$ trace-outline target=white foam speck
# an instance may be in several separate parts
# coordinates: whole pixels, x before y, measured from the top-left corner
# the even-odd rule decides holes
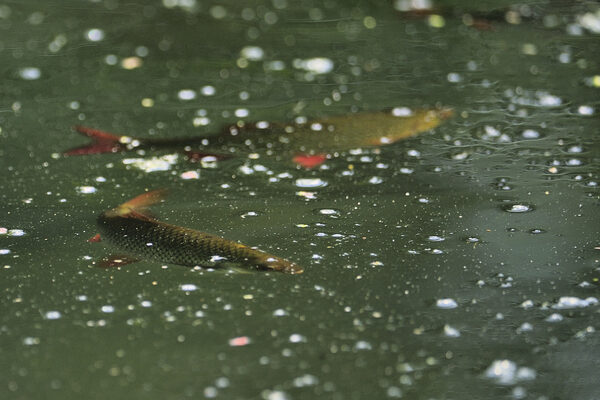
[[[75,188],[77,193],[84,194],[92,194],[97,192],[97,190],[95,187],[91,186],[79,186]]]
[[[40,78],[41,76],[41,71],[39,68],[33,67],[26,67],[19,70],[19,75],[22,79],[27,80],[36,80]]]
[[[503,360],[495,360],[486,370],[484,374],[485,377],[493,380],[500,385],[513,385],[521,381],[532,380],[536,378],[536,371],[528,367],[522,367],[518,368],[516,363],[510,360],[505,359]]]
[[[453,299],[449,298],[445,298],[443,299],[439,299],[436,301],[436,305],[438,308],[447,309],[453,309],[458,307],[458,306],[457,302]]]
[[[295,181],[295,185],[298,187],[307,188],[314,188],[327,186],[327,182],[319,178],[300,178]]]
[[[88,40],[93,42],[97,42],[103,40],[105,36],[105,34],[103,30],[95,28],[88,30],[85,35]]]
[[[197,95],[195,90],[190,89],[183,89],[178,92],[178,98],[181,100],[191,100],[195,99]]]
[[[183,284],[179,286],[182,291],[193,291],[197,290],[197,286],[194,284]]]
[[[49,311],[45,313],[45,318],[49,320],[53,320],[60,319],[62,315],[59,311]]]
[[[461,335],[459,330],[447,324],[444,327],[444,335],[448,337],[460,337]]]
[[[258,61],[263,59],[264,57],[264,51],[261,47],[255,46],[246,46],[240,51],[240,55],[244,58],[251,61]]]
[[[589,297],[585,299],[577,298],[579,297],[564,296],[559,299],[557,303],[552,306],[552,308],[557,309],[563,309],[580,308],[587,307],[593,305],[597,305],[599,301],[594,297]]]

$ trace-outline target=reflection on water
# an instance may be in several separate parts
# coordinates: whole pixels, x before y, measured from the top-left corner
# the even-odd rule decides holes
[[[3,275],[0,397],[5,398],[231,398],[291,399],[308,398],[593,398],[597,392],[599,250],[598,238],[598,101],[599,7],[593,2],[443,2],[414,1],[370,2],[258,0],[249,2],[184,0],[79,2],[68,0],[54,4],[29,1],[0,3],[0,54],[5,79],[0,82],[0,269]],[[95,218],[100,213],[152,188],[168,188],[174,196],[155,210],[166,222],[229,238],[299,262],[304,274],[249,273],[233,268],[189,268],[149,261],[105,270],[92,265],[106,250],[85,241],[96,233]],[[71,132],[79,124],[125,135],[116,141],[131,152],[105,153],[63,158],[65,148],[91,145]],[[386,122],[410,117],[417,110],[438,110],[451,106],[454,117],[433,125],[405,126],[408,139],[396,142],[381,130]],[[198,138],[199,143],[179,143],[175,148],[143,147],[140,139]],[[202,141],[220,136],[215,150]],[[260,138],[263,131],[275,132],[268,141]],[[297,137],[285,127],[302,130]]]

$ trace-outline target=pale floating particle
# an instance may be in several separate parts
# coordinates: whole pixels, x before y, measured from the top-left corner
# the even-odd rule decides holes
[[[11,229],[7,231],[8,236],[18,237],[23,236],[26,234],[24,230],[20,229]]]
[[[210,7],[209,12],[212,17],[216,19],[222,19],[227,16],[227,12],[226,8],[221,5],[217,5]]]
[[[292,334],[291,336],[290,334],[289,340],[291,343],[295,343],[306,342],[306,337],[300,334]]]
[[[209,124],[210,124],[211,120],[207,117],[195,117],[192,122],[195,127],[201,126],[205,126]]]
[[[178,98],[181,100],[188,101],[186,100],[191,100],[195,99],[197,95],[195,90],[190,89],[183,89],[178,92]]]
[[[140,305],[145,308],[148,308],[152,306],[152,302],[148,300],[145,300],[141,301]]]
[[[101,307],[101,311],[105,313],[113,313],[114,311],[114,306],[110,305],[105,305]]]
[[[294,379],[293,383],[295,387],[303,387],[315,385],[318,383],[318,378],[312,375],[308,374],[301,376]]]
[[[205,316],[205,313],[203,311],[199,310],[197,311],[196,311],[194,315],[199,318],[201,318]]]
[[[522,204],[516,204],[508,206],[508,207],[504,210],[510,213],[523,213],[527,212],[532,211],[532,207],[528,205]]]
[[[366,350],[372,350],[372,346],[369,342],[361,340],[360,340],[355,343],[354,348],[355,351]]]
[[[540,133],[538,131],[530,129],[528,129],[522,132],[522,137],[526,139],[536,139],[540,137]]]
[[[146,108],[150,108],[154,106],[154,100],[151,98],[143,98],[141,101],[141,105]]]
[[[40,339],[37,337],[27,337],[23,338],[23,344],[27,346],[37,345],[40,343]]]
[[[108,54],[104,59],[106,64],[109,65],[113,66],[117,64],[118,63],[118,59],[116,55],[112,54]]]
[[[268,391],[263,394],[263,398],[266,400],[289,400],[290,398],[286,392],[277,390],[273,390],[275,391]]]
[[[331,216],[335,216],[340,214],[340,211],[335,209],[331,209],[325,208],[323,209],[319,209],[318,212],[319,214],[324,215]]]
[[[75,188],[76,192],[82,194],[92,194],[97,192],[97,188],[96,188],[92,186],[79,186]]]
[[[239,336],[241,337],[236,337],[229,340],[229,345],[233,347],[238,347],[245,346],[251,343],[251,339],[247,336]]]
[[[87,30],[85,35],[86,39],[90,41],[95,42],[101,41],[104,39],[105,35],[104,31],[100,29],[96,28],[95,28]]]
[[[428,238],[429,241],[436,242],[440,242],[445,240],[445,238],[435,235],[430,235]]]
[[[428,17],[428,23],[431,27],[436,28],[441,28],[445,26],[445,20],[443,16],[437,14],[433,14]]]
[[[552,95],[548,93],[544,92],[538,92],[539,105],[545,107],[554,107],[559,106],[562,104],[562,100],[560,97]]]
[[[282,309],[278,309],[273,312],[273,316],[281,317],[284,316],[288,316],[289,314],[286,310]]]
[[[537,46],[535,44],[529,43],[524,43],[521,48],[521,52],[526,55],[536,55],[538,52]]]
[[[561,314],[555,313],[553,313],[544,320],[547,322],[553,322],[551,323],[557,322],[561,322],[564,318]]]
[[[308,200],[313,200],[317,198],[316,194],[315,192],[303,191],[299,191],[295,193],[295,194]]]
[[[328,58],[322,57],[314,57],[316,58],[304,59],[295,59],[293,62],[293,66],[298,69],[302,69],[308,72],[315,74],[323,74],[331,72],[334,68],[334,64],[332,60]]]
[[[21,68],[18,73],[21,78],[25,80],[36,80],[40,78],[41,76],[41,71],[39,68],[35,67],[24,67],[26,68]]]
[[[457,83],[462,81],[462,77],[460,74],[456,73],[449,73],[447,76],[447,80],[452,83]]]
[[[300,179],[296,179],[295,184],[297,187],[306,188],[314,188],[323,187],[327,186],[327,182],[319,178],[298,178]]]
[[[95,181],[101,183],[106,182],[106,178],[102,177],[103,176],[99,176],[95,178]]]
[[[486,370],[484,374],[485,377],[493,380],[497,383],[503,385],[511,385],[516,383],[516,379],[517,365],[512,361],[505,359],[503,360],[495,360]]]
[[[201,88],[201,94],[204,96],[212,96],[216,94],[216,90],[214,86],[208,85],[206,85]]]
[[[407,117],[412,116],[413,112],[410,108],[406,107],[394,107],[391,112],[393,116],[398,117]]]
[[[445,325],[444,326],[444,335],[448,337],[460,337],[461,335],[459,330],[447,324]]]
[[[578,107],[578,110],[577,110],[580,115],[587,115],[585,116],[593,115],[595,112],[594,108],[590,106],[586,105],[582,105]]]
[[[376,176],[374,176],[370,178],[368,182],[372,184],[379,184],[383,182],[383,178]]]
[[[240,52],[240,56],[248,60],[253,61],[259,61],[263,59],[264,57],[264,51],[261,47],[255,46],[246,46],[242,48]]]
[[[234,115],[239,118],[241,118],[248,117],[250,112],[249,111],[248,109],[243,108],[239,108],[234,111]]]
[[[518,329],[517,327],[517,332],[521,333],[524,332],[528,332],[533,330],[533,326],[529,323],[528,322],[524,322]]]
[[[413,157],[420,157],[421,153],[417,150],[412,149],[407,151],[407,155]]]
[[[401,389],[399,387],[395,386],[389,386],[387,389],[386,393],[388,397],[393,398],[401,398],[403,393]],[[403,375],[403,376],[408,377],[407,375]]]
[[[281,71],[285,70],[285,64],[283,61],[279,60],[272,60],[274,61],[269,61],[264,63],[264,66],[265,70],[272,71]]]
[[[557,168],[553,166],[549,168],[548,167],[548,172],[552,173],[553,174],[559,173],[558,172],[558,168]]]
[[[562,296],[556,304],[552,305],[552,308],[557,309],[567,309],[588,307],[589,306],[598,304],[598,299],[594,297],[590,297],[583,299],[577,297],[567,296]]]
[[[176,164],[178,158],[178,154],[170,154],[159,157],[152,157],[147,159],[141,158],[127,158],[122,160],[122,163],[126,165],[130,165],[145,172],[151,173],[149,172],[165,171],[170,170],[172,165]]]
[[[53,310],[54,311],[49,311],[45,313],[45,318],[49,320],[53,320],[60,319],[62,315],[59,311]]]
[[[133,57],[128,57],[121,60],[121,67],[127,70],[132,70],[141,67],[143,62],[141,58],[136,56],[131,56]]]
[[[140,57],[144,57],[148,56],[149,52],[149,49],[145,46],[139,46],[135,48],[135,54]]]
[[[200,175],[197,171],[191,170],[190,171],[186,171],[180,174],[180,177],[185,180],[198,179],[199,179]]]
[[[11,250],[9,249],[0,249],[0,255],[6,255],[11,253]]]
[[[528,300],[523,301],[520,306],[521,307],[524,309],[529,309],[533,307],[534,305],[533,301],[528,299]]]
[[[445,298],[443,299],[439,299],[436,301],[436,305],[438,308],[445,309],[453,309],[458,307],[457,303],[454,299],[450,298]]]
[[[453,157],[450,157],[454,160],[462,160],[466,159],[469,155],[469,153],[465,151],[465,152],[458,153],[451,156]]]
[[[579,145],[576,145],[569,147],[567,151],[570,153],[582,153],[583,151],[583,147]]]
[[[180,286],[180,290],[188,292],[197,290],[197,286],[194,284],[181,284]]]
[[[405,167],[401,167],[403,168],[400,168],[399,172],[403,174],[412,174],[414,171],[414,169]]]
[[[363,20],[363,25],[368,29],[374,29],[376,26],[377,25],[376,20],[374,17],[370,16],[366,16]]]

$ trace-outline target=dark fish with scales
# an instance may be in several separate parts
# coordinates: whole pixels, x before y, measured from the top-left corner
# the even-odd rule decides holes
[[[296,163],[307,168],[318,166],[327,160],[333,153],[361,147],[375,147],[384,146],[434,128],[454,113],[449,109],[422,109],[412,110],[401,108],[386,112],[366,112],[320,118],[303,123],[290,124],[262,122],[252,123],[241,122],[225,127],[220,134],[194,137],[158,138],[142,138],[114,134],[88,127],[76,126],[76,131],[92,139],[92,143],[66,151],[67,156],[130,151],[145,149],[187,149],[186,154],[192,162],[207,156],[212,156],[218,159],[230,158],[232,154],[228,152],[230,146],[242,146],[251,151],[260,148],[268,148],[280,150],[289,152],[292,160]],[[200,152],[191,148],[198,145]]]
[[[159,262],[193,267],[206,265],[215,260],[223,260],[262,270],[279,271],[292,274],[300,274],[304,269],[295,263],[254,248],[211,234],[159,221],[146,212],[148,207],[162,200],[167,192],[163,190],[155,190],[138,196],[131,200],[101,214],[97,221],[100,233],[89,241],[97,241],[101,238],[127,254],[127,256],[114,256],[104,260],[99,265],[104,267],[124,265],[142,259],[154,260]]]

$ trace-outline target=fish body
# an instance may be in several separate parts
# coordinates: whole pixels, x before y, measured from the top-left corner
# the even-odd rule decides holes
[[[294,263],[262,251],[218,236],[188,228],[165,223],[157,220],[144,213],[144,209],[162,198],[164,191],[153,191],[141,195],[115,208],[102,213],[97,220],[101,238],[128,254],[139,258],[192,267],[206,265],[217,260],[226,259],[227,261],[255,267],[259,269],[279,271],[294,274],[302,273],[303,269]]]
[[[188,156],[192,161],[210,155],[220,158],[230,157],[219,153],[228,152],[231,147],[242,147],[253,151],[258,148],[269,148],[303,154],[319,154],[324,155],[361,147],[376,147],[390,144],[436,127],[444,120],[452,115],[451,109],[422,109],[403,113],[385,112],[366,112],[320,118],[303,123],[288,124],[263,122],[251,123],[242,122],[225,127],[220,134],[196,137],[154,138],[136,138],[124,135],[117,135],[91,128],[79,126],[74,129],[91,138],[94,143],[66,151],[64,155],[77,155],[127,151],[142,149],[178,149],[187,148]],[[198,146],[202,152],[188,150],[193,146]]]

